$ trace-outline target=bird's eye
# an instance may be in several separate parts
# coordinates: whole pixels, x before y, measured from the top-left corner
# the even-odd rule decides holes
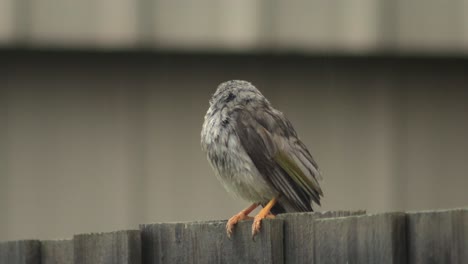
[[[233,93],[229,93],[229,94],[225,101],[226,103],[231,101],[235,99],[236,97]]]

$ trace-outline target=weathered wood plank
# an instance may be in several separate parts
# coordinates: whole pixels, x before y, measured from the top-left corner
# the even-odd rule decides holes
[[[73,264],[74,259],[73,258],[73,240],[47,240],[45,241],[41,241],[41,264]]]
[[[365,214],[365,211],[360,210],[358,211],[337,211],[321,212],[299,213],[291,213],[278,215],[277,218],[284,220],[284,251],[285,263],[314,263],[314,220],[321,218],[327,218],[340,217]]]
[[[0,264],[40,264],[40,242],[37,240],[22,240],[19,241],[0,242]]]
[[[468,263],[468,209],[457,209],[441,211],[423,212],[407,213],[407,231],[409,263],[415,264],[424,263]]]
[[[315,222],[315,263],[395,263],[402,264],[406,263],[406,249],[405,224],[406,222],[404,213],[387,213],[382,214],[359,216],[352,216],[339,218],[317,219]]]
[[[141,238],[139,230],[127,230],[108,233],[88,234],[74,235],[74,264],[137,264],[141,263]]]
[[[252,221],[241,221],[235,228],[234,234],[230,240],[227,236],[225,230],[226,221],[197,222],[187,223],[167,223],[144,225],[140,227],[142,231],[143,259],[144,264],[176,263],[283,263],[283,221],[275,219],[267,219],[262,222],[262,228],[260,233],[256,237],[254,242],[251,236],[251,229]]]

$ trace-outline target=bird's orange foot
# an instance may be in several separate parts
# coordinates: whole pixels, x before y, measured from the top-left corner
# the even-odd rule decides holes
[[[229,238],[230,238],[233,232],[233,229],[234,227],[239,221],[247,219],[251,219],[253,218],[247,215],[260,205],[256,203],[255,203],[243,210],[229,219],[226,225],[226,231]]]
[[[261,221],[266,218],[272,219],[275,218],[275,215],[274,215],[269,212],[263,211],[263,209],[260,213],[255,216],[252,226],[252,237],[253,239],[260,230],[261,226]]]
[[[270,213],[271,208],[276,204],[277,200],[277,198],[273,198],[273,199],[269,201],[259,213],[255,216],[254,221],[252,227],[252,239],[254,239],[256,234],[258,233],[261,227],[261,223],[262,219],[267,218],[274,218],[274,215]]]
[[[229,219],[226,225],[226,231],[229,238],[230,238],[233,232],[234,227],[239,221],[244,220],[253,219],[253,217],[247,215],[243,212],[240,212]]]

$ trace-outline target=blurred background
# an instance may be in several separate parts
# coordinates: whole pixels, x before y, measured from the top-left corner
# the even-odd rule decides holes
[[[200,130],[210,97],[220,82],[231,79],[244,79],[253,82],[290,120],[318,162],[324,174],[322,184],[325,196],[318,210],[363,209],[373,212],[464,207],[468,206],[468,160],[468,0],[406,0],[389,1],[379,0],[299,1],[205,0],[200,1],[132,0],[0,0],[0,240],[69,238],[75,233],[108,231],[138,227],[141,223],[227,219],[249,204],[229,196],[217,181],[200,148]]]

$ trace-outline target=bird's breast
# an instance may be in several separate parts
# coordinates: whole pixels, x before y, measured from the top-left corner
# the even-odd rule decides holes
[[[235,130],[234,126],[223,126],[221,121],[205,120],[202,133],[202,148],[206,151],[209,162],[213,169],[215,174],[227,191],[239,197],[252,202],[260,202],[271,199],[275,195],[275,191],[259,172],[249,156],[242,146]]]

